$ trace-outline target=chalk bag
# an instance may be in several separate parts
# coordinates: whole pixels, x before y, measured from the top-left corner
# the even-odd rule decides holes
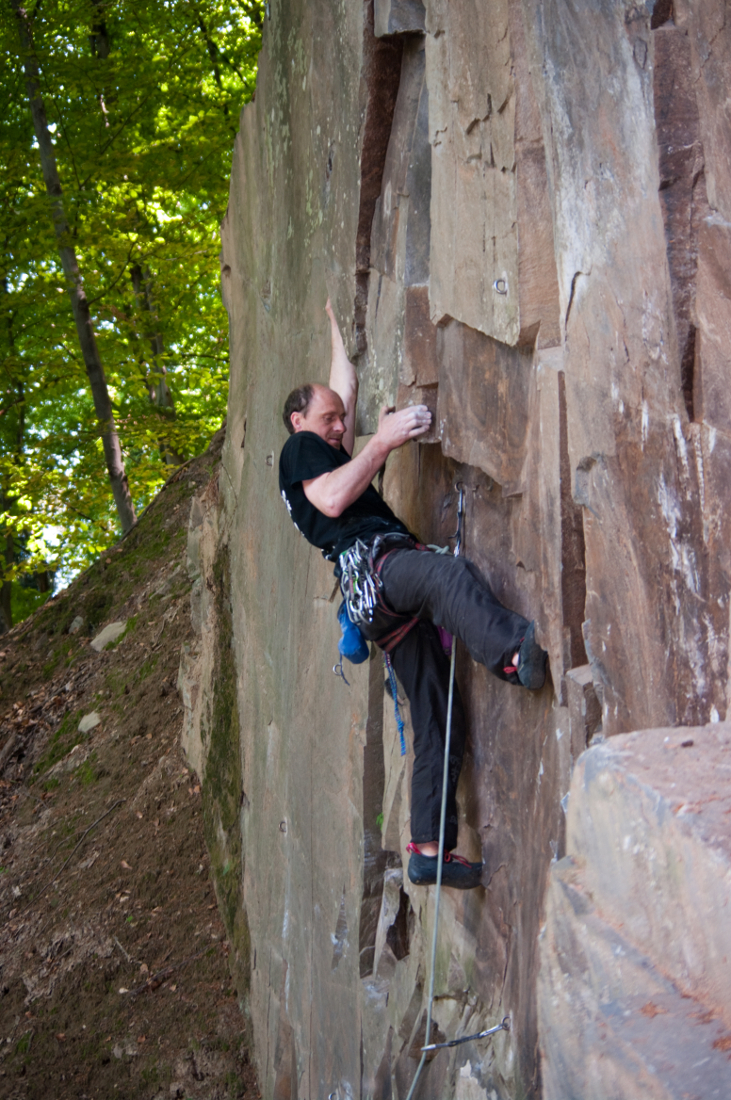
[[[360,664],[369,658],[370,652],[369,647],[358,626],[350,620],[345,602],[343,600],[338,611],[338,619],[341,630],[341,637],[338,643],[339,654],[354,664]]]

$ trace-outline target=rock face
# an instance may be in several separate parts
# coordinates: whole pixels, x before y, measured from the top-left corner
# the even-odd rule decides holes
[[[731,795],[726,777],[731,767],[731,726],[725,724],[646,731],[616,738],[586,751],[573,774],[567,820],[567,856],[553,866],[547,900],[547,917],[541,945],[542,962],[538,987],[544,1094],[546,1100],[648,1096],[672,1100],[693,1096],[726,1098],[731,1087],[731,922],[727,916],[731,901]]]
[[[420,1079],[418,1097],[537,1097],[541,1090],[537,996],[539,941],[549,866],[565,852],[564,799],[574,763],[593,735],[718,722],[727,713],[731,448],[728,350],[731,333],[731,123],[727,102],[731,29],[721,2],[598,0],[590,5],[541,0],[355,0],[271,0],[254,103],[244,110],[234,152],[229,209],[223,226],[222,278],[231,331],[231,393],[218,514],[203,518],[215,540],[201,558],[197,618],[201,642],[182,679],[191,707],[186,742],[198,768],[230,774],[207,746],[208,712],[226,710],[216,674],[225,653],[235,669],[241,791],[227,787],[225,808],[210,814],[210,837],[220,836],[222,876],[239,851],[241,886],[225,897],[242,911],[238,954],[249,974],[238,984],[252,1021],[261,1083],[266,1097],[404,1097],[413,1078],[424,1017],[433,896],[403,880],[411,758],[402,759],[379,656],[352,672],[350,689],[332,675],[338,637],[331,567],[296,533],[276,495],[282,400],[295,384],[328,380],[329,340],[323,305],[330,294],[360,376],[359,433],[372,432],[380,404],[424,401],[435,411],[434,432],[390,457],[382,486],[391,505],[424,541],[444,543],[454,531],[457,481],[467,489],[465,548],[505,603],[535,620],[550,655],[552,683],[534,697],[496,681],[460,650],[457,668],[471,727],[460,792],[460,851],[486,860],[485,889],[443,899],[435,1021],[447,1038],[481,1030],[511,1015],[510,1033],[438,1053]],[[227,625],[223,644],[206,612],[209,580]],[[592,925],[609,958],[616,930],[597,909]],[[681,919],[660,890],[658,921]],[[591,1057],[579,1035],[570,1057]]]

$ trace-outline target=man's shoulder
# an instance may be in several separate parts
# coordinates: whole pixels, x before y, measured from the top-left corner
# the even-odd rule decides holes
[[[280,456],[280,464],[297,460],[302,456],[322,456],[326,459],[337,453],[328,443],[315,433],[307,431],[301,431],[291,434],[284,444]]]
[[[346,452],[337,450],[315,433],[306,431],[301,431],[290,435],[282,449],[279,462],[280,478],[293,481],[304,480],[336,468],[351,460]]]

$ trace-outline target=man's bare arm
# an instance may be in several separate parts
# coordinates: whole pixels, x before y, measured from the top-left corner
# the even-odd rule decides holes
[[[391,451],[428,431],[431,423],[431,414],[426,405],[415,405],[396,412],[385,407],[381,411],[378,430],[357,456],[345,465],[314,478],[303,481],[303,489],[308,500],[322,513],[333,518],[337,517],[365,491]]]
[[[350,456],[353,452],[355,433],[355,414],[358,390],[358,380],[354,366],[348,359],[337,321],[329,297],[325,309],[330,321],[331,329],[331,363],[329,387],[341,396],[345,409],[345,420],[346,430],[341,444]]]

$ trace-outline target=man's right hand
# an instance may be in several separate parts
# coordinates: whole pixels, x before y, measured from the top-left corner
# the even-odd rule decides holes
[[[378,428],[375,437],[390,450],[401,446],[410,439],[416,438],[429,430],[432,420],[432,415],[427,406],[421,404],[407,407],[397,411],[392,407],[383,407],[380,412]]]

